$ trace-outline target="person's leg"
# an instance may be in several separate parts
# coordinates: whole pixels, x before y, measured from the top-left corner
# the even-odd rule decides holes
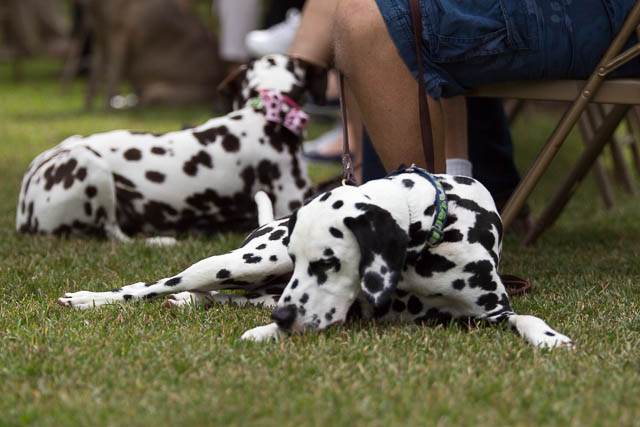
[[[467,103],[468,110],[469,156],[473,164],[474,177],[480,181],[487,188],[498,203],[504,204],[516,187],[520,179],[513,157],[513,145],[506,117],[503,109],[501,100],[492,98],[468,98]]]
[[[332,61],[332,31],[335,13],[338,0],[307,0],[303,9],[300,23],[289,52],[293,56],[297,56],[316,64],[325,66],[329,66]]]
[[[417,83],[403,62],[387,32],[385,24],[373,0],[341,0],[336,11],[336,18],[334,30],[336,63],[345,75],[345,79],[352,91],[362,114],[362,118],[376,150],[386,169],[390,171],[400,164],[413,162],[424,167],[424,157],[420,143],[417,96]]]
[[[374,148],[366,129],[364,128],[362,146],[362,178],[361,182],[364,183],[371,180],[383,178],[387,173],[383,165]]]
[[[467,103],[468,125],[469,142],[468,147],[470,161],[473,165],[473,176],[485,185],[497,202],[503,204],[515,189],[520,179],[519,174],[514,162],[513,144],[505,114],[500,100],[491,98],[468,98]],[[363,140],[363,182],[384,177],[386,172],[365,129]]]
[[[388,171],[402,163],[415,163],[424,167],[425,161],[420,139],[420,131],[417,96],[418,90],[417,82],[401,58],[374,0],[342,0],[337,8],[334,35],[337,66],[342,69],[359,105],[364,122],[379,156]],[[433,136],[444,140],[446,158],[459,160],[454,171],[447,172],[470,175],[472,170],[467,160],[466,115],[465,101],[462,96],[438,101],[429,98],[429,106],[432,117]],[[459,168],[461,162],[469,167]]]
[[[313,63],[325,66],[331,65],[333,61],[333,32],[334,20],[338,0],[307,0],[303,9],[300,23],[290,50],[290,55],[297,56]],[[349,134],[350,149],[353,155],[354,164],[358,166],[360,157],[362,134],[362,122],[358,105],[349,87],[345,86],[345,99],[348,111],[347,127]],[[356,178],[359,182],[361,178],[361,169],[356,168]]]

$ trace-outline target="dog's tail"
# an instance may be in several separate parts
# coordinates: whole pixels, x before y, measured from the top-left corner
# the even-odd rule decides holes
[[[257,206],[258,214],[258,220],[259,226],[266,224],[274,220],[274,215],[273,206],[271,200],[267,194],[263,191],[259,191],[254,195],[254,199]]]

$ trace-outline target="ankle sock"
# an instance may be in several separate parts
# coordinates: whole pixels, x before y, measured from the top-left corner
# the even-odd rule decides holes
[[[458,175],[472,177],[472,166],[471,162],[465,159],[459,158],[446,159],[446,173],[450,175]]]

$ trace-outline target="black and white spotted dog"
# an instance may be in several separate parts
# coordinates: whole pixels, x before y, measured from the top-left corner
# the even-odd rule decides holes
[[[569,338],[555,331],[538,317],[514,314],[497,270],[501,248],[502,224],[490,194],[481,184],[471,178],[443,175],[428,178],[414,169],[406,169],[386,178],[369,182],[359,187],[343,186],[316,197],[289,217],[266,224],[251,233],[239,249],[200,261],[178,275],[152,282],[134,284],[108,292],[70,292],[57,300],[60,305],[84,309],[119,301],[145,299],[172,292],[167,304],[174,306],[212,302],[259,303],[275,307],[272,316],[274,323],[248,330],[241,338],[259,341],[280,337],[292,331],[301,332],[320,330],[343,323],[353,313],[386,321],[439,322],[454,319],[485,320],[491,322],[507,321],[528,343],[541,347],[572,345]],[[217,292],[226,289],[244,289],[246,295],[228,295]]]
[[[301,60],[281,55],[271,55],[250,63],[223,84],[223,92],[233,96],[234,111],[225,116],[214,118],[195,128],[158,135],[119,130],[82,137],[73,136],[35,158],[24,175],[18,203],[16,226],[19,231],[64,234],[71,232],[97,232],[125,242],[136,232],[162,234],[189,231],[215,232],[232,229],[253,229],[257,224],[252,195],[261,189],[273,200],[277,216],[287,215],[299,207],[312,190],[301,153],[302,133],[308,119],[298,106],[308,91],[318,102],[322,102],[326,85],[326,70]]]

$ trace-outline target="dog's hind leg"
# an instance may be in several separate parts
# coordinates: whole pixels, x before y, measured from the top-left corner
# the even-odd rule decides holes
[[[500,323],[506,320],[511,327],[515,331],[530,344],[536,347],[543,348],[554,348],[564,346],[569,347],[573,346],[572,340],[568,337],[554,330],[540,318],[529,315],[519,315],[513,312],[510,307],[500,306],[497,309],[478,318],[478,320],[494,323]]]
[[[482,321],[488,321],[494,323],[500,323],[506,320],[515,331],[530,344],[536,347],[543,348],[552,348],[564,346],[570,347],[574,344],[570,338],[554,330],[541,319],[530,315],[518,315],[513,311],[509,301],[505,287],[500,277],[495,269],[491,272],[493,280],[492,286],[494,290],[479,297],[475,302],[479,309],[486,310],[483,314],[474,313],[473,317]]]
[[[227,253],[202,260],[176,275],[148,283],[140,282],[107,292],[95,292],[83,291],[65,294],[57,300],[58,304],[79,309],[87,309],[106,304],[132,300],[148,299],[165,294],[186,291],[210,291],[230,289],[242,289],[249,292],[259,289],[264,289],[271,284],[285,282],[292,273],[293,265],[287,251],[286,240],[288,236],[288,218],[267,224],[251,233],[240,248]]]
[[[214,291],[187,291],[169,295],[165,305],[170,308],[179,307],[195,306],[197,307],[202,306],[209,307],[216,304],[235,304],[242,307],[248,304],[270,308],[274,308],[281,294],[273,294],[257,291],[243,295],[222,293]]]
[[[251,341],[257,342],[261,342],[269,340],[276,341],[288,334],[282,330],[278,327],[276,323],[271,323],[263,326],[256,327],[247,331],[242,334],[241,339]]]
[[[116,216],[116,198],[113,178],[110,167],[100,154],[83,144],[77,136],[64,141],[45,159],[36,159],[38,164],[24,184],[19,208],[18,229],[22,231],[43,232],[56,234],[85,233],[105,234],[109,238],[126,242],[131,240],[119,227]],[[27,217],[28,221],[22,221],[20,214]]]
[[[95,217],[94,221],[95,225],[104,229],[107,238],[126,243],[132,242],[132,239],[122,231],[117,219],[117,202],[114,178],[110,168],[101,159],[95,158],[91,158],[87,163],[92,175],[91,180],[87,180],[87,185],[85,192],[87,199],[84,205],[86,212],[93,211]],[[87,156],[93,156],[90,152]]]

